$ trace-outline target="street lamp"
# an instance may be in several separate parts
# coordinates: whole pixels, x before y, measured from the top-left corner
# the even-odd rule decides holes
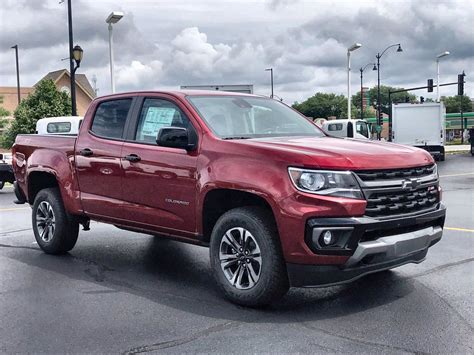
[[[376,55],[377,61],[378,82],[377,87],[377,125],[381,127],[382,126],[381,107],[380,83],[380,59],[388,49],[398,46],[397,51],[398,52],[402,52],[401,44],[399,42],[398,44],[394,44],[389,46],[381,53],[380,52]],[[381,130],[377,132],[377,139],[381,140]]]
[[[439,63],[439,59],[449,55],[451,53],[448,51],[446,51],[442,53],[438,55],[437,55],[436,59],[437,69],[437,102],[441,101],[440,100],[439,83],[440,76]]]
[[[350,78],[350,56],[351,52],[356,50],[363,46],[359,43],[354,43],[352,46],[347,49],[347,82],[348,102],[348,118],[350,121],[351,117],[351,107]]]
[[[106,20],[106,23],[108,23],[109,37],[109,49],[110,67],[111,85],[111,89],[112,93],[115,93],[114,69],[113,48],[113,29],[112,24],[116,24],[124,15],[123,12],[113,12],[111,13],[110,13]]]
[[[19,68],[18,49],[18,45],[15,45],[11,47],[11,49],[15,49],[16,62],[16,66],[17,84],[17,91],[18,103],[19,105],[21,100],[20,89],[20,83],[19,72]]]
[[[373,65],[372,71],[373,69],[373,71],[377,70],[377,67],[375,63],[369,63],[362,67],[360,69],[360,81],[361,85],[360,90],[361,95],[360,102],[360,106],[361,110],[360,117],[361,121],[364,117],[363,116],[363,73],[366,68],[371,65]]]
[[[264,70],[266,71],[270,71],[271,77],[271,96],[269,97],[273,98],[274,96],[274,91],[273,74],[273,68],[268,68]]]
[[[72,110],[72,116],[77,116],[77,109],[75,85],[75,75],[76,71],[80,66],[83,56],[83,49],[78,45],[76,45],[72,50],[72,54],[70,59],[71,63],[76,63],[72,67],[71,75],[70,75],[73,80],[71,83],[71,90]]]

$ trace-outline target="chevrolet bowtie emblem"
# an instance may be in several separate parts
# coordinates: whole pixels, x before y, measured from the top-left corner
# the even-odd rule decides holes
[[[419,179],[407,179],[402,182],[402,189],[407,190],[415,190],[421,183]]]

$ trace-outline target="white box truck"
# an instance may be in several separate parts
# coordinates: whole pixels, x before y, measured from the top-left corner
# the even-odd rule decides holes
[[[402,144],[413,146],[425,149],[433,155],[435,159],[444,161],[445,157],[445,116],[446,110],[443,103],[424,103],[420,104],[403,103],[392,105],[392,127],[391,134],[392,142]]]

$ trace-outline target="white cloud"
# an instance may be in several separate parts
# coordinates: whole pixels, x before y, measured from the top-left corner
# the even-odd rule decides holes
[[[157,87],[162,74],[163,64],[160,60],[155,60],[143,65],[140,61],[133,61],[129,64],[122,64],[117,67],[116,68],[117,85],[123,87],[136,90],[149,90]]]

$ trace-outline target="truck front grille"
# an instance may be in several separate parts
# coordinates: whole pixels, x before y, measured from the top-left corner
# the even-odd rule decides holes
[[[372,217],[383,217],[393,215],[410,213],[422,211],[434,208],[439,202],[439,196],[437,187],[433,185],[427,187],[423,187],[416,190],[407,192],[398,190],[399,191],[380,192],[368,193],[367,200],[366,215]]]
[[[434,173],[436,167],[434,164],[427,166],[421,167],[390,170],[363,171],[357,171],[356,173],[359,178],[364,181],[382,180],[402,178],[413,178],[426,176]]]
[[[415,214],[424,212],[435,209],[438,205],[440,201],[438,187],[437,166],[433,164],[428,166],[404,169],[368,171],[355,171],[367,201],[365,216],[379,218],[388,218],[408,214]]]

